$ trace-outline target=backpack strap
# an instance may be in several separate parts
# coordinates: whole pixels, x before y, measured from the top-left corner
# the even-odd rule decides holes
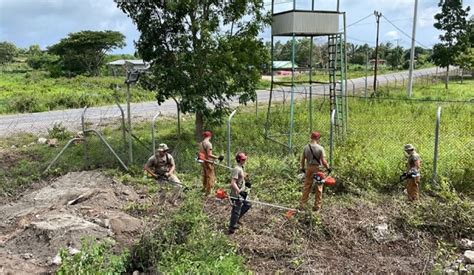
[[[313,157],[313,160],[316,160],[319,166],[320,164],[321,166],[321,162],[320,159],[317,159],[313,152],[311,144],[308,144],[308,146],[310,150]]]

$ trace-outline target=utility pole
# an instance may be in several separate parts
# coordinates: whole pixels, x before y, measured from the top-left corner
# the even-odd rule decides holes
[[[365,72],[365,96],[367,99],[368,85],[368,72],[369,56],[369,52],[367,49],[366,53],[366,57]]]
[[[373,90],[375,94],[377,90],[377,78],[378,60],[378,54],[379,36],[379,28],[380,18],[382,15],[382,13],[377,11],[374,11],[374,14],[376,18],[377,28],[376,42],[375,55],[375,60],[374,77]]]
[[[418,0],[415,0],[414,14],[413,23],[412,38],[411,45],[411,49],[409,67],[409,77],[408,82],[407,93],[408,97],[411,97],[412,93],[413,79],[414,57],[415,53],[415,42],[416,28],[417,16]]]

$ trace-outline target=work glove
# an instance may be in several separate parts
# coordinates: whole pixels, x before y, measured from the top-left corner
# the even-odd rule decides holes
[[[327,175],[330,175],[332,171],[331,167],[330,169],[329,167],[327,170]]]
[[[218,159],[221,163],[224,159],[224,156],[222,155],[221,154],[218,158]]]
[[[250,188],[252,187],[251,179],[250,181],[249,179],[245,181],[245,187]]]
[[[244,191],[241,191],[239,194],[242,199],[245,200],[246,200],[247,196],[248,196],[248,192]]]
[[[303,168],[301,168],[300,171],[302,173],[306,173],[306,170]]]

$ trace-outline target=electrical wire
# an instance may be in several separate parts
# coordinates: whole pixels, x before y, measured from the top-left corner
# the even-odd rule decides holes
[[[346,26],[346,28],[348,28],[357,24],[372,16],[373,15],[372,13],[358,20],[357,21]]]
[[[383,18],[395,28],[403,34],[412,40],[414,38],[412,37],[406,33],[400,28],[397,26],[392,22],[384,15],[382,15]],[[429,48],[429,47],[423,44],[416,40],[413,40],[421,46],[425,48]]]
[[[368,41],[362,40],[348,36],[346,37],[349,38],[351,40],[357,41],[360,42],[366,43],[370,45],[374,45],[375,44],[374,42],[370,42]]]

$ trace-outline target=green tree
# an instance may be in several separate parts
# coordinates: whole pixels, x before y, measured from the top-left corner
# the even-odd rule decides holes
[[[59,65],[63,70],[73,74],[81,74],[85,73],[95,76],[99,74],[100,68],[104,63],[106,53],[113,49],[122,48],[125,46],[125,36],[119,32],[113,31],[83,31],[75,33],[71,33],[65,38],[61,39],[59,43],[48,48],[48,52],[60,57]]]
[[[358,45],[354,47],[354,51],[353,52],[349,57],[349,63],[355,64],[364,65],[366,64],[367,54],[368,52],[369,57],[373,55],[374,49],[369,46],[368,44],[363,44],[365,45]]]
[[[59,57],[54,55],[49,54],[45,51],[43,51],[39,45],[35,44],[30,46],[27,51],[27,64],[33,69],[48,69],[52,66],[58,61]]]
[[[471,17],[468,23],[469,25],[467,34],[469,47],[459,55],[456,61],[456,63],[464,72],[464,70],[468,71],[470,70],[472,75],[474,75],[474,16],[471,16]],[[463,81],[463,78],[460,80]]]
[[[387,56],[387,60],[388,64],[393,68],[391,69],[396,69],[401,65],[403,64],[403,48],[400,46],[398,46],[390,50]]]
[[[18,50],[16,46],[12,43],[4,41],[5,42],[0,42],[0,65],[4,66],[5,65],[12,62],[15,56],[16,57],[18,53]]]
[[[27,52],[28,56],[34,56],[41,55],[43,51],[42,51],[40,46],[37,44],[33,44],[35,45],[31,45],[28,49]]]
[[[474,48],[470,47],[463,52],[457,57],[456,61],[456,65],[457,65],[462,69],[463,73],[461,80],[463,83],[463,79],[464,71],[471,71],[471,75],[474,68]]]
[[[438,6],[441,7],[441,12],[434,16],[437,22],[434,25],[435,28],[445,32],[439,36],[439,37],[442,42],[434,45],[432,59],[436,65],[447,68],[447,71],[445,84],[445,88],[448,89],[449,75],[449,66],[454,64],[459,55],[469,47],[469,38],[468,33],[469,25],[467,19],[470,9],[469,5],[466,9],[463,9],[462,0],[440,0]]]
[[[145,61],[151,62],[150,74],[145,80],[146,86],[156,91],[156,97],[159,104],[170,98],[176,99],[182,112],[195,112],[195,130],[196,138],[200,138],[205,123],[218,120],[229,111],[229,99],[237,96],[241,105],[256,98],[256,88],[261,76],[260,71],[269,57],[264,44],[258,37],[259,33],[270,21],[268,14],[264,13],[263,0],[224,1],[218,0],[197,1],[181,0],[169,1],[152,0],[136,3],[118,2],[118,6],[133,20],[141,34],[136,44],[138,51]]]

